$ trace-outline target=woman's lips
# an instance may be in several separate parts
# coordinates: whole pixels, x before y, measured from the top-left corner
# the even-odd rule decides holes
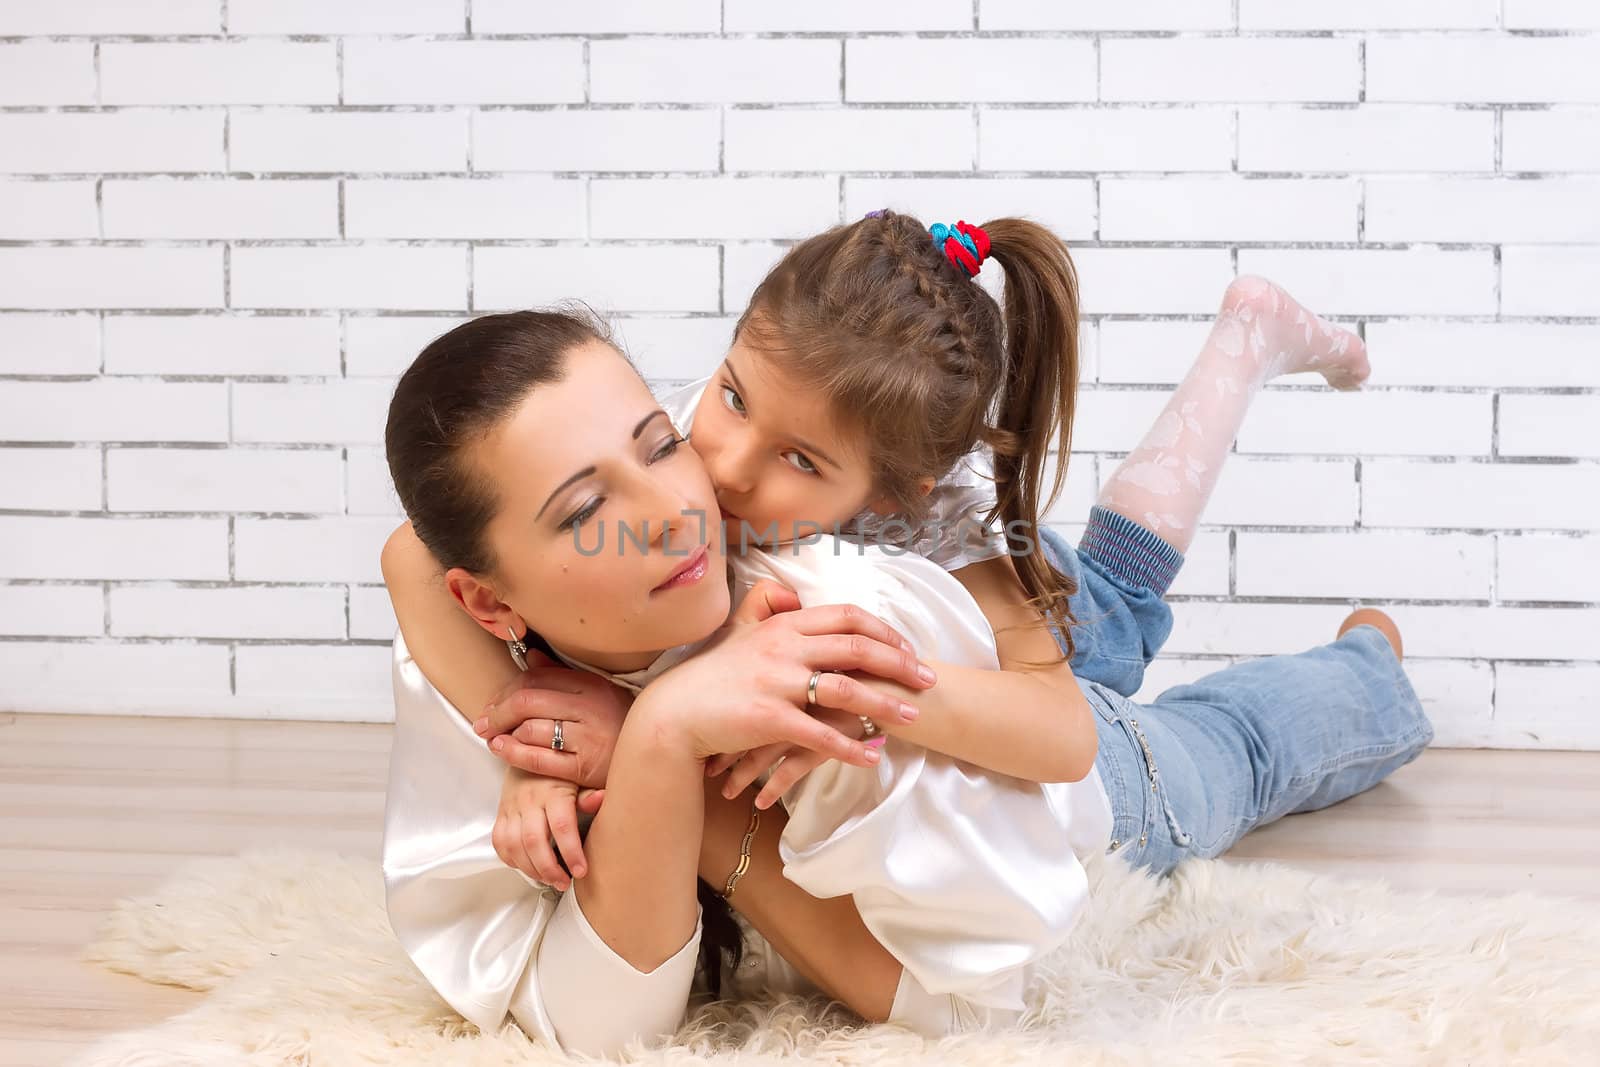
[[[668,579],[656,587],[653,592],[665,591],[693,585],[706,575],[709,554],[707,546],[701,545],[672,574]]]

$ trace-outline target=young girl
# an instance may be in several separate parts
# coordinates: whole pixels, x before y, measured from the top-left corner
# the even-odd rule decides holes
[[[1364,348],[1356,336],[1326,325],[1271,284],[1247,277],[1232,284],[1196,365],[1144,441],[1109,479],[1076,553],[1039,527],[1039,518],[1061,485],[1064,463],[1045,489],[1049,452],[1068,455],[1078,373],[1076,277],[1065,246],[1044,228],[1016,218],[928,229],[912,217],[884,211],[801,242],[762,281],[737,327],[730,352],[711,377],[667,398],[663,406],[691,439],[717,486],[721,516],[738,542],[780,542],[840,526],[867,541],[899,543],[945,567],[971,592],[1000,641],[1000,673],[933,663],[940,682],[928,692],[903,694],[922,711],[918,720],[875,724],[909,741],[1000,773],[1039,782],[1089,780],[1097,789],[1097,728],[1076,679],[1102,681],[1130,696],[1171,626],[1162,596],[1174,578],[1251,397],[1261,384],[1281,374],[1317,369],[1338,388],[1356,387],[1368,374]],[[572,790],[511,778],[499,841],[508,860],[560,887],[567,879],[548,843],[552,820],[562,825],[561,853],[582,871]],[[769,749],[713,762],[713,774],[739,761],[724,788],[731,797],[781,761],[755,803],[764,809],[822,759],[818,754]],[[520,721],[514,702],[479,723],[505,759],[526,768],[549,763],[554,718],[500,739]],[[1005,309],[972,279],[990,257],[1005,268]],[[402,583],[416,588],[437,566],[415,552],[419,563]],[[465,623],[456,608],[437,596],[429,612]],[[1136,658],[1116,653],[1138,641]]]

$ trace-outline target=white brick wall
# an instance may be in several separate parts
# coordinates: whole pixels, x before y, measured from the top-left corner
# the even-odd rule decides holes
[[[1075,247],[1086,311],[1082,402],[1068,488],[1050,518],[1075,533],[1097,488],[1185,371],[1230,276],[1264,272],[1369,340],[1376,372],[1365,395],[1333,395],[1295,380],[1259,397],[1175,591],[1178,630],[1146,693],[1252,654],[1293,651],[1327,639],[1352,602],[1387,604],[1406,630],[1415,681],[1445,744],[1600,748],[1600,236],[1600,6],[1580,0],[810,0],[603,0],[565,5],[486,0],[19,0],[0,6],[0,708],[385,719],[391,617],[376,554],[398,513],[380,445],[391,383],[421,345],[472,314],[575,296],[600,305],[652,380],[682,382],[712,365],[752,287],[792,240],[887,203],[951,222],[1020,212],[1055,226]]]

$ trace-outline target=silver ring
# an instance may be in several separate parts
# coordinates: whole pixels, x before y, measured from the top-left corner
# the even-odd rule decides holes
[[[564,743],[563,722],[556,719],[551,746],[554,751],[564,751]]]
[[[807,689],[807,703],[814,705],[818,703],[817,687],[820,679],[825,672],[818,670],[813,672],[810,678]]]

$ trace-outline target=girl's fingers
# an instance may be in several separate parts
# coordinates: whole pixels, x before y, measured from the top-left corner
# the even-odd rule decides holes
[[[596,814],[604,803],[605,789],[588,789],[580,790],[577,803],[579,810],[590,815]]]
[[[550,841],[549,830],[542,811],[529,812],[523,823],[523,845],[537,873],[535,878],[562,891],[570,888],[570,880],[558,861]]]
[[[741,795],[749,785],[757,779],[763,771],[771,767],[787,753],[794,751],[793,746],[786,743],[778,743],[753,750],[732,769],[722,789],[723,796],[727,799],[732,799]]]
[[[542,880],[535,864],[528,855],[524,841],[523,825],[520,813],[513,813],[507,820],[503,850],[500,858],[509,865],[535,879]]]
[[[717,777],[736,764],[746,754],[742,753],[723,753],[712,757],[707,763],[707,777]]]
[[[563,790],[547,806],[546,815],[550,831],[555,840],[555,845],[574,879],[586,876],[586,864],[576,818],[576,796]]]
[[[823,757],[813,752],[796,752],[786,757],[766,783],[755,800],[755,807],[764,811],[774,804],[807,774],[827,760]]]

